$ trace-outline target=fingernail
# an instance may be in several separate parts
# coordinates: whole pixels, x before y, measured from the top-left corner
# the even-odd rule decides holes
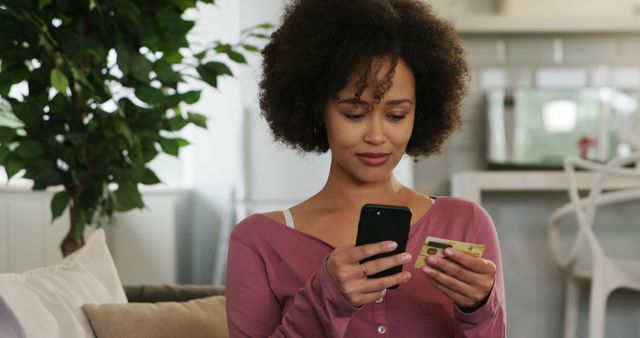
[[[430,275],[432,271],[431,269],[426,266],[425,265],[422,269],[425,273]]]
[[[411,255],[407,253],[403,253],[405,254],[402,254],[401,259],[402,262],[407,262],[411,259]]]
[[[395,242],[388,242],[387,246],[388,248],[388,249],[392,250],[396,248],[397,248],[397,243]]]
[[[402,277],[403,281],[407,281],[408,280],[412,277],[411,273],[407,272],[405,272]]]
[[[447,247],[444,251],[445,255],[451,257],[455,254],[454,253],[452,249],[448,248]]]
[[[431,256],[427,258],[428,262],[432,265],[435,265],[439,262],[433,257]]]

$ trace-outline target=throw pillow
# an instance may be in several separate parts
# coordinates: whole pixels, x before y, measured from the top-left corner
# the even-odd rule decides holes
[[[197,338],[227,338],[228,334],[224,296],[214,296],[183,302],[137,303],[119,304],[105,304],[99,305],[87,304],[82,307],[90,321],[97,338],[176,338],[180,337]]]
[[[2,332],[2,338],[25,338],[25,335],[20,324],[12,310],[8,306],[0,296],[0,332]]]
[[[85,337],[93,337],[92,329],[81,308],[85,303],[127,303],[126,298],[114,264],[106,244],[104,232],[101,228],[93,233],[84,246],[73,257],[68,257],[60,264],[19,273],[0,274],[0,298],[6,305],[5,312],[1,313],[0,325],[4,325],[12,315],[20,325],[16,332],[23,332],[26,337],[48,337],[52,338]],[[0,333],[12,328],[7,323],[7,327],[0,327]]]

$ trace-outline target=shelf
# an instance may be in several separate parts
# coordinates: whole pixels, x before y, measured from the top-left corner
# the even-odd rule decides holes
[[[546,17],[527,17],[507,16],[497,15],[476,15],[460,17],[452,20],[457,31],[461,34],[515,34],[538,33],[554,34],[557,33],[640,33],[640,18],[636,17],[606,18],[592,18],[586,17],[582,18]]]
[[[452,196],[464,198],[471,200],[477,203],[481,203],[482,192],[491,191],[566,191],[568,181],[567,177],[563,171],[470,171],[454,174],[451,179],[451,190]],[[640,187],[640,180],[628,178],[612,177],[603,182],[603,189],[616,189],[628,187]],[[595,177],[595,173],[579,172],[576,177],[579,189],[589,189]]]

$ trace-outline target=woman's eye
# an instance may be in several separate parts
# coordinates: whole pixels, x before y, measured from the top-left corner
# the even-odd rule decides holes
[[[391,119],[393,121],[399,121],[404,119],[405,117],[405,115],[403,114],[388,114],[389,119]]]
[[[351,120],[355,121],[360,120],[364,118],[365,114],[350,114],[348,113],[344,115],[350,120]]]

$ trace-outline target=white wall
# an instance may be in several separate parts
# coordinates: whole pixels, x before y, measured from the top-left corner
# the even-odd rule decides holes
[[[199,102],[191,110],[204,114],[209,118],[207,130],[194,127],[189,127],[184,134],[193,145],[183,149],[182,159],[184,172],[183,181],[185,185],[193,190],[191,203],[186,207],[190,214],[181,239],[184,248],[188,248],[180,263],[181,278],[184,282],[197,283],[207,283],[211,282],[218,231],[228,218],[231,208],[231,193],[234,187],[241,179],[240,163],[242,152],[241,132],[243,120],[240,85],[236,78],[225,77],[219,79],[218,89],[214,89],[195,83],[190,85],[204,88]],[[189,41],[194,44],[202,44],[216,40],[232,42],[237,41],[240,32],[238,2],[231,0],[218,0],[215,6],[207,5],[199,5],[198,10],[187,14],[196,20],[196,25],[190,35]],[[229,62],[233,72],[237,76],[240,67]]]

